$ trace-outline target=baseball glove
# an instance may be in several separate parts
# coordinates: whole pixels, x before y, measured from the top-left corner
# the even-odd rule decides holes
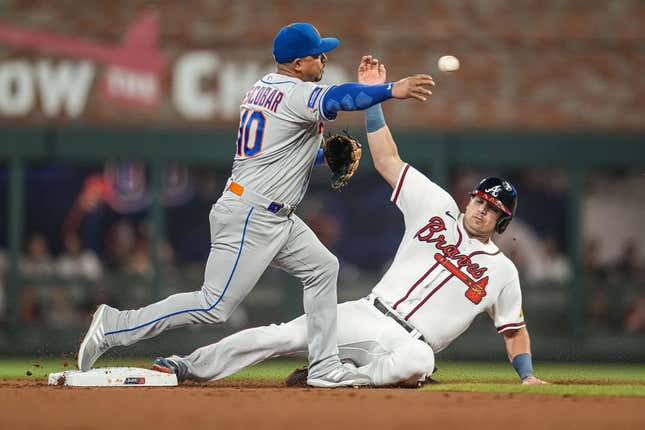
[[[345,186],[358,168],[360,159],[362,154],[361,144],[346,132],[343,134],[338,134],[327,137],[322,146],[325,159],[331,171],[331,176],[330,181],[332,189],[338,190]]]
[[[289,387],[307,387],[308,367],[302,367],[296,369],[290,373],[287,377],[285,381],[285,385]]]

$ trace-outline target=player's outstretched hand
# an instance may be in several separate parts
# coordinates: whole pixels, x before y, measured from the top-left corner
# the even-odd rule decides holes
[[[367,85],[371,85],[382,84],[386,82],[386,69],[383,64],[379,64],[379,60],[374,58],[370,54],[362,57],[361,61],[359,65],[357,74],[359,83]]]
[[[411,76],[400,80],[395,83],[392,89],[392,97],[399,99],[403,99],[414,98],[421,101],[425,101],[432,93],[429,88],[435,86],[434,80],[430,75],[422,74]]]
[[[547,382],[543,381],[538,378],[534,376],[529,376],[522,380],[522,385],[535,385],[548,384]]]

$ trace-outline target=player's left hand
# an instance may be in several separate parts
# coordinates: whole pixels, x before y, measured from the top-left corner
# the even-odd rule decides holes
[[[543,381],[538,378],[534,376],[529,376],[522,380],[522,385],[535,385],[548,384],[547,382]]]
[[[371,85],[382,84],[386,82],[386,74],[387,76],[385,65],[379,63],[379,60],[374,58],[370,55],[362,56],[361,62],[358,68],[358,82],[367,85]]]
[[[361,144],[354,138],[345,132],[345,134],[338,134],[327,137],[322,146],[325,159],[332,173],[330,181],[332,189],[338,190],[345,186],[354,174],[359,165],[362,154]]]

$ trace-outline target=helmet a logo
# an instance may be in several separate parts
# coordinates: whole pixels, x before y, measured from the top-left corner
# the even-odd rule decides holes
[[[492,196],[497,198],[502,190],[502,186],[500,185],[496,185],[492,187],[484,190],[486,193],[492,195]]]

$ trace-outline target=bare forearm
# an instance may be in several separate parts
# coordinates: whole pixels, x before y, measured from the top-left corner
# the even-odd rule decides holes
[[[372,107],[366,111],[366,127],[369,147],[373,160],[376,169],[391,186],[395,188],[398,176],[404,163],[399,156],[397,146],[389,129],[385,122],[380,105]]]
[[[526,327],[521,329],[504,333],[504,338],[509,360],[516,371],[523,384],[531,385],[540,384],[545,384],[545,382],[534,376],[531,353],[530,338]]]
[[[513,358],[518,355],[524,353],[531,354],[530,339],[528,332],[526,328],[522,328],[513,332],[504,333],[505,344],[509,360],[512,362]]]
[[[368,133],[368,143],[375,167],[381,176],[394,188],[399,174],[404,163],[399,156],[398,151],[388,127],[386,126],[373,133]]]

